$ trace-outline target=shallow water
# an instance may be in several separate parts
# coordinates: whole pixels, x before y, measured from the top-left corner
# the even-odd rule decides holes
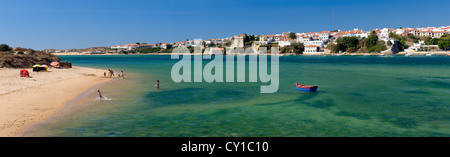
[[[178,60],[171,60],[169,56],[143,55],[119,55],[117,56],[61,56],[62,60],[71,61],[74,65],[106,69],[110,68],[118,72],[124,69],[126,80],[119,79],[100,87],[103,95],[107,96],[112,101],[97,101],[95,92],[88,92],[79,100],[75,100],[68,105],[73,107],[67,109],[71,114],[63,114],[31,128],[25,135],[29,136],[184,136],[240,136],[364,136],[450,136],[450,57],[439,56],[423,57],[405,57],[401,56],[389,57],[363,56],[280,56],[280,83],[278,92],[271,94],[260,94],[260,87],[263,83],[173,83],[170,74],[171,68]],[[296,91],[294,82],[320,86],[318,92],[312,93]],[[154,87],[156,80],[160,80],[160,90]]]

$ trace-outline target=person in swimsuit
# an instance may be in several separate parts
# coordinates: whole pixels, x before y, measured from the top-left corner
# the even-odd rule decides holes
[[[159,81],[158,79],[155,85],[156,88],[159,88]]]
[[[103,98],[101,93],[99,89],[98,92],[99,95],[101,101],[102,99]]]
[[[115,77],[114,72],[112,69],[111,72],[112,77]]]

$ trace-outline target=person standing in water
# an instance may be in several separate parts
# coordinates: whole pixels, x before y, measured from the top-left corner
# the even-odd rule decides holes
[[[101,93],[99,89],[98,92],[99,95],[101,101],[102,99],[103,98]]]
[[[156,88],[159,88],[159,81],[158,79],[155,85]]]
[[[114,71],[113,70],[109,70],[111,71],[111,77],[115,77]]]

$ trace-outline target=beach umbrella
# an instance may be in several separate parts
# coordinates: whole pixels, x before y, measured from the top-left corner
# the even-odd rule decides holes
[[[58,66],[60,64],[57,62],[53,62],[49,65],[54,66]]]

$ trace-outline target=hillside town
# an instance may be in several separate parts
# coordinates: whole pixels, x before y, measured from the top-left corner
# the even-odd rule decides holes
[[[354,52],[370,53],[392,51],[396,42],[402,39],[402,48],[396,51],[406,52],[427,51],[443,51],[448,50],[448,46],[440,49],[436,43],[432,44],[426,42],[426,40],[437,39],[447,36],[450,32],[450,26],[443,26],[439,27],[409,28],[396,28],[398,29],[389,28],[375,29],[368,31],[361,30],[356,28],[352,30],[331,30],[316,32],[297,33],[291,32],[286,32],[279,34],[257,35],[240,34],[232,37],[202,40],[204,39],[197,39],[167,43],[169,42],[164,42],[151,44],[143,43],[136,43],[120,45],[115,45],[108,48],[100,49],[83,49],[82,51],[72,50],[44,50],[45,52],[65,54],[125,54],[136,53],[140,54],[145,53],[170,53],[172,48],[179,47],[191,47],[200,46],[207,51],[216,50],[223,50],[223,48],[243,48],[265,46],[269,45],[282,48],[297,44],[301,46],[301,51],[298,51],[297,54],[326,54],[333,53],[332,45],[337,44],[340,38],[355,38],[359,40],[368,38],[372,33],[376,34],[377,39],[381,45],[385,45],[385,48],[373,52],[369,52],[369,50],[363,49]],[[348,52],[337,49],[334,53],[338,52],[343,53]],[[144,50],[152,50],[150,51],[142,51]]]

